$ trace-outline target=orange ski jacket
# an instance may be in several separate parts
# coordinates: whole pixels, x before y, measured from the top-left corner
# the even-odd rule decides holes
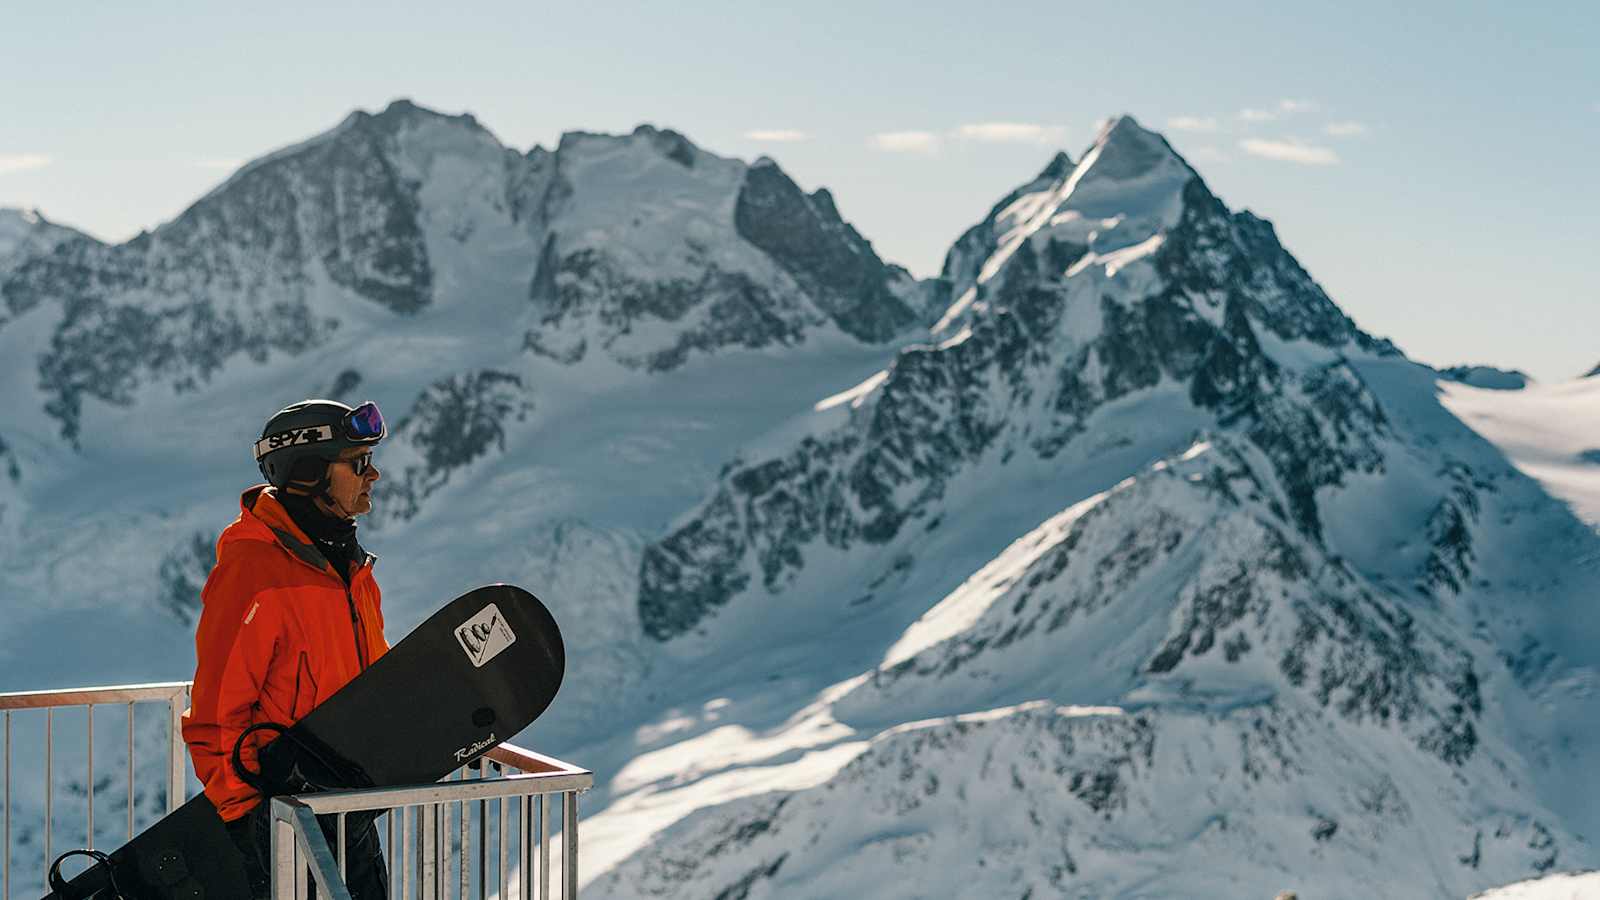
[[[246,727],[264,721],[289,726],[344,686],[388,649],[383,633],[380,591],[372,573],[375,556],[360,559],[348,586],[277,500],[275,489],[262,484],[243,492],[239,517],[220,534],[216,550],[217,561],[202,591],[203,606],[196,634],[197,664],[190,707],[183,716],[182,732],[204,791],[225,821],[237,820],[261,801],[258,792],[238,778],[231,761],[234,744]],[[257,771],[256,751],[276,734],[258,730],[247,739],[240,756],[249,770]]]

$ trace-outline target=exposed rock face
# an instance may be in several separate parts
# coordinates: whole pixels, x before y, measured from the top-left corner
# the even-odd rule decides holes
[[[387,519],[412,519],[426,499],[447,484],[454,472],[493,452],[504,453],[506,425],[525,419],[532,409],[520,376],[488,369],[440,380],[422,392],[408,415],[395,426],[391,439],[395,446],[385,446],[388,474],[374,486],[374,506]]]
[[[730,347],[756,349],[797,344],[818,328],[829,325],[863,342],[883,342],[912,326],[934,285],[918,285],[904,269],[882,263],[866,240],[840,218],[826,190],[807,197],[770,159],[749,166],[705,153],[674,132],[642,126],[631,135],[618,137],[578,133],[564,136],[545,173],[519,183],[515,207],[533,211],[543,231],[539,261],[529,292],[539,322],[524,338],[530,352],[571,364],[598,350],[626,366],[654,371],[676,368],[693,355]]]
[[[201,610],[201,592],[212,569],[216,565],[215,539],[196,532],[181,546],[168,553],[161,561],[158,574],[160,586],[158,606],[185,626],[191,627],[198,621]]]
[[[376,116],[356,112],[332,132],[250,164],[166,226],[121,245],[108,246],[83,236],[59,243],[48,253],[31,255],[0,275],[0,294],[13,317],[46,302],[62,308],[61,322],[39,364],[39,376],[64,437],[77,441],[84,397],[127,406],[142,384],[168,384],[180,391],[194,391],[237,354],[264,361],[271,350],[294,356],[325,341],[340,319],[315,311],[318,283],[325,281],[398,314],[411,314],[432,302],[432,272],[419,221],[418,186],[398,171],[406,134],[420,127],[478,128],[469,118],[449,120],[401,101]]]
[[[1527,374],[1517,370],[1505,370],[1489,366],[1473,365],[1457,365],[1438,371],[1441,377],[1484,389],[1516,391],[1528,387],[1532,380]],[[1589,377],[1596,373],[1592,370],[1582,377]]]
[[[793,184],[770,162],[755,168],[703,152],[677,132],[645,126],[626,136],[569,134],[555,152],[536,147],[524,156],[507,149],[468,115],[447,117],[399,100],[377,115],[355,112],[334,130],[250,163],[170,223],[116,247],[15,211],[0,211],[0,326],[44,304],[60,319],[39,359],[38,376],[63,437],[78,441],[86,398],[127,407],[144,388],[196,391],[235,357],[301,356],[334,341],[352,313],[412,317],[441,305],[478,305],[471,276],[526,277],[531,304],[506,325],[528,351],[573,364],[598,350],[625,366],[650,371],[676,368],[695,353],[792,345],[824,326],[869,342],[884,341],[910,326],[930,291],[897,267],[887,266],[837,213],[825,192],[763,208],[763,185]]]
[[[1312,537],[1320,533],[1315,492],[1341,482],[1346,473],[1380,469],[1385,414],[1340,354],[1395,352],[1357,330],[1278,243],[1269,224],[1247,213],[1230,214],[1159,138],[1125,119],[1112,126],[1078,168],[1061,155],[1039,177],[1003,201],[989,220],[963,237],[946,262],[946,278],[962,296],[945,321],[961,331],[942,344],[904,350],[847,427],[808,439],[783,458],[750,463],[728,474],[698,517],[646,550],[641,576],[640,616],[651,636],[664,640],[684,632],[749,586],[757,572],[766,591],[781,591],[785,572],[803,568],[807,544],[820,540],[836,550],[889,541],[909,519],[934,516],[950,481],[993,451],[1004,461],[1021,452],[1049,460],[1083,433],[1090,418],[1105,405],[1170,382],[1186,385],[1193,404],[1249,437],[1275,461],[1294,523]],[[1306,341],[1320,349],[1322,363],[1285,365],[1262,345],[1263,335],[1277,342]],[[1112,213],[1126,202],[1135,205],[1134,214]]]
[[[865,341],[884,341],[905,329],[917,315],[895,294],[893,284],[910,280],[903,268],[886,266],[863,237],[840,217],[830,193],[821,188],[808,197],[773,162],[762,160],[749,169],[735,204],[734,222],[740,236],[771,256],[785,271],[817,298],[818,305],[846,332]]]

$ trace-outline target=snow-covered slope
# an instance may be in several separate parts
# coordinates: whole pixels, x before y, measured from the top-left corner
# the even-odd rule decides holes
[[[1600,895],[1600,873],[1554,875],[1544,878],[1525,881],[1473,895],[1472,900],[1586,900]]]
[[[930,345],[905,349],[885,371],[822,406],[849,412],[731,465],[710,497],[643,554],[640,618],[683,668],[684,693],[702,692],[701,716],[671,718],[673,741],[657,739],[619,775],[585,845],[599,866],[624,859],[593,884],[600,896],[823,896],[838,892],[837,872],[883,896],[920,896],[978,883],[983,894],[1231,896],[1313,884],[1335,896],[1452,896],[1590,858],[1595,785],[1584,767],[1594,750],[1592,613],[1594,535],[1437,403],[1436,375],[1354,328],[1254,215],[1229,213],[1159,138],[1121,118],[1074,167],[1062,156],[959,242],[945,270],[956,299]],[[1138,723],[1149,750],[1101,749],[1130,768],[1102,776],[1118,795],[1113,805],[1063,789],[1101,770],[1058,762],[987,783],[971,774],[1018,762],[1015,748],[930,736],[905,763],[908,721],[936,736],[1054,715],[1057,706]],[[746,702],[719,685],[759,657],[778,684],[811,683],[810,699],[773,714],[773,688]],[[1032,821],[1019,823],[1017,805],[1037,799]],[[665,828],[642,848],[640,829]]]
[[[1600,529],[1600,380],[1586,378],[1563,383],[1531,386],[1514,393],[1465,384],[1440,383],[1441,402],[1465,423],[1496,445],[1520,470],[1539,481],[1553,495],[1568,502],[1577,516]]]
[[[254,480],[247,449],[266,413],[305,394],[378,400],[396,422],[364,541],[377,555],[392,638],[459,591],[492,579],[523,583],[548,600],[565,629],[571,669],[558,703],[523,739],[598,772],[584,803],[583,876],[593,897],[1272,896],[1453,897],[1549,871],[1595,865],[1600,787],[1588,773],[1600,744],[1594,531],[1526,471],[1513,424],[1483,440],[1463,402],[1524,402],[1539,389],[1489,392],[1446,380],[1354,326],[1255,214],[1229,211],[1161,137],[1119,117],[1076,162],[1062,153],[954,243],[942,278],[920,284],[877,257],[823,189],[806,195],[772,160],[724,160],[666,129],[565,136],[556,150],[511,151],[475,121],[398,103],[248,165],[172,223],[117,248],[72,233],[0,238],[0,373],[9,395],[0,423],[1,667],[8,688],[188,677],[195,595],[236,492]]]

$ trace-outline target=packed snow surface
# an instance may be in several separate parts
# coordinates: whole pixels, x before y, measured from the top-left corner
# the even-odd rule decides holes
[[[1562,874],[1521,882],[1481,893],[1472,895],[1471,900],[1589,900],[1600,897],[1600,872]]]
[[[1518,391],[1487,389],[1453,381],[1439,382],[1440,400],[1442,404],[1506,455],[1516,467],[1542,484],[1553,495],[1567,501],[1578,516],[1600,529],[1600,378],[1587,378],[1562,383],[1532,384]]]

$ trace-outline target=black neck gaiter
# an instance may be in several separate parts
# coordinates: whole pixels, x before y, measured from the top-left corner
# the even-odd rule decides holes
[[[357,526],[354,518],[340,518],[329,515],[318,508],[310,497],[280,490],[278,499],[295,523],[308,536],[346,582],[350,582],[355,562],[364,559],[364,552],[356,539]]]

